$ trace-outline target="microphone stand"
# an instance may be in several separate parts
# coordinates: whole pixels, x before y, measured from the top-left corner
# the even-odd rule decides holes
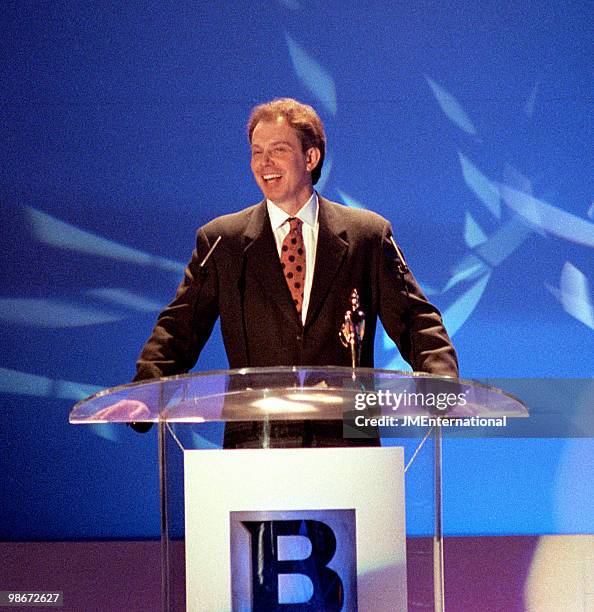
[[[198,273],[200,285],[200,292],[206,279],[207,272],[206,264],[217,247],[223,236],[219,235],[198,266]],[[129,427],[138,433],[147,433],[152,427],[152,423],[139,421],[140,422],[130,422],[126,423]]]

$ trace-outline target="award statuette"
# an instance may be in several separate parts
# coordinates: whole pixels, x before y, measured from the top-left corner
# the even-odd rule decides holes
[[[365,328],[365,313],[360,309],[359,298],[357,289],[353,289],[350,299],[351,306],[350,310],[347,310],[344,317],[344,322],[339,333],[339,337],[344,347],[350,348],[351,354],[352,368],[358,367],[360,360],[361,349]]]

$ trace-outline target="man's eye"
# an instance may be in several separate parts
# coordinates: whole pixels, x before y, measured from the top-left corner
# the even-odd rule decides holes
[[[285,147],[276,147],[273,149],[273,153],[281,154],[286,153],[288,149]]]

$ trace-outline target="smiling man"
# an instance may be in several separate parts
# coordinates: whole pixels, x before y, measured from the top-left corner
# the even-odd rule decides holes
[[[291,99],[279,99],[254,107],[247,126],[251,150],[251,169],[264,198],[258,205],[215,219],[197,231],[196,247],[173,302],[163,310],[138,360],[136,381],[187,372],[193,367],[219,316],[230,368],[277,366],[351,366],[351,357],[338,338],[353,288],[357,289],[366,319],[366,330],[361,349],[360,366],[373,367],[374,336],[378,317],[406,360],[418,371],[449,376],[458,376],[456,355],[437,309],[428,302],[411,273],[401,267],[389,222],[373,212],[353,209],[327,200],[314,191],[325,158],[326,138],[320,118],[313,108]],[[342,423],[321,422],[305,424],[279,425],[268,442],[272,446],[317,446],[363,444],[367,441],[342,439]],[[257,445],[260,434],[251,424],[246,428],[239,424],[226,430],[225,447]],[[221,236],[205,265],[200,265]]]
[[[300,139],[300,134],[289,123],[286,117],[282,115],[269,117],[262,111],[253,113],[248,129],[252,153],[251,168],[257,183],[266,198],[288,214],[295,215],[309,199],[313,192],[312,171],[317,168],[321,169],[322,149],[325,145],[323,138],[316,139],[314,135],[308,139],[304,134]]]

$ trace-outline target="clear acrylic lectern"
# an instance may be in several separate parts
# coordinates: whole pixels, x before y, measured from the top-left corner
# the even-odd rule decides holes
[[[341,579],[341,596],[352,598],[340,609],[391,610],[444,610],[444,588],[442,524],[442,436],[479,427],[505,428],[508,418],[529,415],[523,403],[502,391],[459,379],[365,368],[311,367],[281,367],[210,372],[171,377],[108,389],[76,404],[70,415],[71,424],[149,422],[158,425],[162,519],[163,603],[164,610],[212,609],[214,598],[204,605],[195,599],[211,597],[218,583],[226,589],[229,604],[216,609],[251,610],[251,588],[229,584],[230,578],[244,575],[231,546],[234,532],[223,521],[221,529],[197,524],[224,500],[251,491],[252,497],[238,510],[257,510],[258,501],[266,499],[266,509],[289,511],[294,491],[298,511],[304,512],[304,499],[314,500],[306,507],[315,509],[313,524],[322,524],[318,500],[323,498],[322,508],[346,508],[354,518],[355,577]],[[224,429],[235,431],[234,442],[246,432],[244,449],[223,449]],[[342,482],[338,496],[345,494],[348,501],[335,506],[327,495]],[[393,555],[385,552],[387,543],[398,540],[398,525],[402,525],[402,549],[395,543]],[[381,497],[394,483],[404,498],[400,508],[396,496]],[[310,498],[297,498],[308,488],[299,479],[309,468]],[[271,468],[275,475],[258,481],[253,471]],[[385,577],[397,576],[402,583],[391,591]],[[190,586],[197,572],[188,565],[195,562],[201,568],[197,586]],[[210,583],[203,572],[210,558],[213,578]],[[382,463],[380,453],[391,454],[396,463]],[[199,510],[190,517],[189,497]],[[352,594],[343,595],[344,585],[352,585]],[[347,480],[341,482],[339,471],[347,469]],[[283,442],[284,424],[292,434]],[[266,489],[273,477],[277,479],[270,493]],[[401,472],[395,450],[401,449]],[[201,459],[193,468],[189,456]],[[281,446],[306,447],[289,451]],[[254,498],[253,487],[263,487]],[[340,574],[336,567],[326,573]],[[381,598],[392,597],[392,605]],[[200,481],[196,490],[192,479]],[[331,432],[326,440],[323,431]]]

